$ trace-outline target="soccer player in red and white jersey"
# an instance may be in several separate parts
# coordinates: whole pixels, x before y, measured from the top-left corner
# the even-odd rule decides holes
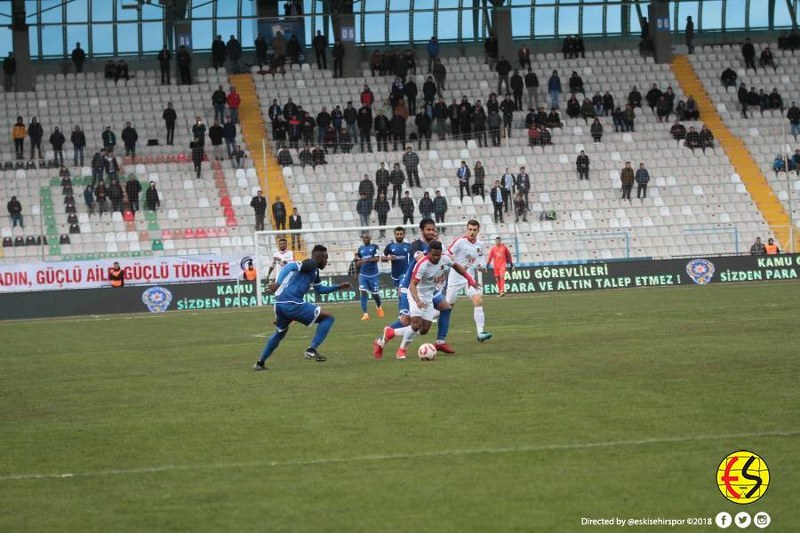
[[[495,237],[495,244],[490,250],[487,259],[487,265],[492,265],[499,293],[499,297],[503,297],[505,293],[505,275],[507,267],[513,269],[513,262],[511,253],[507,246],[503,244],[500,236]]]
[[[401,345],[396,354],[396,359],[405,359],[408,346],[417,334],[426,335],[438,309],[434,308],[433,299],[434,295],[452,269],[465,278],[469,287],[479,288],[474,278],[460,265],[454,262],[452,257],[448,254],[443,253],[442,244],[438,241],[432,241],[427,256],[420,258],[413,270],[408,292],[409,296],[409,314],[411,318],[411,325],[396,329],[384,328],[384,341],[388,342],[392,337],[402,335],[403,339]],[[442,305],[450,306],[445,301]]]
[[[278,250],[273,254],[272,263],[267,274],[267,279],[269,279],[274,269],[275,271],[275,278],[276,280],[282,268],[286,265],[294,261],[293,251],[288,248],[287,238],[281,237],[278,242]]]
[[[477,220],[468,220],[466,234],[455,239],[448,248],[448,254],[453,257],[454,262],[464,267],[473,278],[479,269],[485,271],[484,258],[484,244],[479,240],[480,224]],[[485,331],[485,317],[482,299],[482,292],[478,289],[468,286],[465,278],[451,271],[448,277],[446,299],[450,306],[454,306],[459,293],[463,290],[473,303],[474,311],[474,321],[476,326],[478,342],[482,342],[491,338],[492,334]]]

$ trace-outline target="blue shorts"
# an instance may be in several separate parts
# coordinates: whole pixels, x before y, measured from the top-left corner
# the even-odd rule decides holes
[[[276,327],[279,332],[285,331],[293,321],[299,322],[307,326],[313,324],[317,319],[321,311],[321,307],[307,302],[302,303],[276,303],[274,307],[276,315]]]
[[[379,292],[379,279],[378,275],[359,275],[359,290],[369,292],[374,294]]]
[[[400,316],[408,316],[410,312],[409,301],[409,297],[408,292],[399,292],[399,312]],[[440,303],[445,300],[445,295],[441,292],[435,293],[432,301],[434,308],[437,308]]]

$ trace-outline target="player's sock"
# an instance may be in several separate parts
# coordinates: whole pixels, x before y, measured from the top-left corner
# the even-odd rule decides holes
[[[450,320],[452,309],[447,309],[445,310],[441,310],[437,325],[437,341],[442,341],[443,343],[446,339],[448,334],[450,324]]]
[[[412,329],[410,325],[406,326],[397,328],[393,328],[396,337],[404,337],[407,331],[411,331]]]
[[[268,340],[263,351],[259,361],[263,363],[277,348],[281,341],[285,336],[288,330],[285,330],[281,332],[276,331]]]
[[[363,313],[367,313],[367,309],[368,299],[367,293],[362,291],[360,297],[360,302],[362,310]]]
[[[314,337],[311,342],[310,347],[316,349],[320,346],[325,339],[329,332],[334,322],[334,318],[331,316],[327,316],[319,321],[317,329]]]
[[[474,308],[474,319],[476,326],[478,335],[484,331],[485,321],[485,317],[484,310],[482,306]]]
[[[380,307],[381,305],[381,299],[379,294],[378,293],[374,293],[376,294],[373,294],[373,299],[375,302],[377,307]]]
[[[419,332],[415,331],[409,326],[403,337],[401,344],[401,348],[405,348],[411,343],[413,339]]]

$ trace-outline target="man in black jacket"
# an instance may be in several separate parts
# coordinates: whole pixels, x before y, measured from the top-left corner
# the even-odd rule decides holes
[[[405,153],[402,158],[402,161],[406,171],[409,187],[417,187],[421,187],[418,168],[420,161],[419,156],[413,151],[411,146],[409,145]]]
[[[65,137],[58,127],[55,127],[53,132],[51,135],[49,140],[54,152],[54,158],[58,167],[62,167],[64,163],[63,146],[66,141]]]
[[[173,145],[174,141],[174,137],[175,127],[177,119],[177,115],[172,103],[168,101],[167,107],[162,114],[162,118],[164,119],[166,128],[166,145]]]
[[[403,225],[410,224],[413,228],[414,222],[414,214],[415,206],[413,200],[410,196],[409,191],[405,191],[404,196],[399,201],[399,206],[403,216]]]
[[[298,230],[302,229],[302,217],[298,213],[297,208],[293,208],[292,214],[289,218],[289,230]],[[292,234],[292,250],[298,249],[301,243],[300,235],[296,234]]]
[[[334,46],[332,51],[333,63],[333,78],[339,78],[343,77],[343,66],[344,48],[341,42],[337,40]]]
[[[80,126],[75,125],[70,139],[73,145],[74,161],[74,166],[83,166],[84,162],[84,155],[86,143],[85,135]]]
[[[388,187],[390,183],[390,175],[389,170],[385,168],[385,163],[381,162],[380,167],[376,172],[376,178],[375,182],[377,186],[377,194],[383,194],[385,197],[388,193]]]
[[[401,143],[401,147],[405,144],[406,138],[406,119],[398,113],[395,113],[390,122],[390,126],[393,142],[393,150],[397,152],[399,142]]]
[[[251,199],[250,206],[254,209],[255,219],[255,231],[264,231],[264,227],[265,215],[267,207],[267,203],[260,190],[259,189],[256,196]],[[284,225],[285,223],[285,211],[284,213]],[[275,203],[272,207],[274,212]]]
[[[402,192],[402,186],[405,181],[405,177],[400,167],[399,163],[395,163],[393,169],[390,174],[389,180],[393,187],[392,200],[392,207],[395,207],[397,201],[401,200]]]
[[[271,208],[276,230],[286,230],[286,219],[287,213],[285,205],[280,196],[276,196]],[[266,211],[266,199],[263,198],[264,212]],[[259,191],[256,198],[261,197],[261,191]],[[262,214],[262,230],[263,228],[263,212]]]
[[[328,44],[326,38],[319,29],[312,42],[312,45],[315,51],[317,64],[319,69],[327,69],[327,64],[326,51]]]
[[[391,128],[389,120],[380,109],[374,121],[374,126],[376,133],[376,139],[378,148],[378,151],[383,151],[388,152],[388,141],[390,136]]]
[[[126,194],[128,198],[131,211],[136,212],[138,211],[140,206],[139,199],[142,188],[140,183],[135,175],[131,175],[131,178],[126,182],[125,187]]]
[[[133,162],[135,161],[136,155],[136,144],[138,140],[138,132],[132,127],[131,122],[126,122],[126,125],[121,134],[125,149],[125,155],[131,157]]]
[[[161,80],[161,85],[170,85],[171,83],[170,68],[171,54],[168,49],[166,44],[164,46],[157,56],[158,61],[160,66]]]
[[[227,58],[227,49],[225,43],[220,35],[217,35],[212,44],[211,51],[213,69],[218,69],[223,66]]]
[[[75,73],[83,73],[83,67],[86,57],[85,51],[81,48],[80,42],[77,42],[76,45],[71,54],[72,61],[75,66]]]
[[[356,120],[359,133],[360,150],[363,154],[365,151],[364,147],[365,145],[370,153],[373,151],[371,145],[371,132],[373,124],[373,120],[371,110],[368,106],[363,106],[359,109]]]

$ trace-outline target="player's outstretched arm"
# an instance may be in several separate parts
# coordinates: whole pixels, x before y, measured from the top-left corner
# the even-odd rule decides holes
[[[469,274],[463,266],[457,263],[454,263],[452,268],[459,274],[466,279],[469,286],[472,287],[478,287],[476,280]]]
[[[314,286],[314,289],[317,294],[328,294],[340,290],[345,290],[351,288],[351,284],[347,282],[336,285],[327,285],[319,284]]]

